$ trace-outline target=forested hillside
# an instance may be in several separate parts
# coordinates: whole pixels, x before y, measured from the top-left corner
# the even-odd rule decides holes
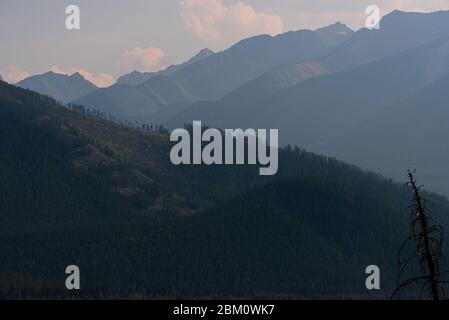
[[[95,113],[76,106],[69,110],[47,97],[0,82],[0,298],[95,297],[105,298],[204,297],[365,297],[365,267],[370,264],[379,264],[382,274],[382,289],[376,295],[384,298],[391,293],[396,272],[395,254],[408,231],[408,215],[409,193],[406,187],[339,161],[290,147],[280,150],[279,173],[273,177],[260,177],[256,166],[173,166],[169,160],[170,143],[166,131],[131,128],[102,119]],[[449,204],[444,197],[428,194],[435,205],[431,210],[435,219],[449,229]],[[81,290],[74,293],[65,289],[65,267],[71,264],[79,265],[81,272]]]

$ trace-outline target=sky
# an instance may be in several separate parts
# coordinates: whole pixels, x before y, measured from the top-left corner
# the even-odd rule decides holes
[[[314,29],[340,21],[355,30],[363,27],[367,16],[365,10],[368,5],[378,5],[383,16],[395,9],[407,11],[426,12],[440,10],[449,10],[449,0],[239,0],[52,0],[0,0],[0,75],[9,82],[14,83],[34,74],[40,74],[51,70],[58,73],[71,74],[79,71],[85,78],[102,87],[111,85],[119,76],[134,70],[145,71],[156,71],[187,60],[203,48],[208,48],[216,52],[223,50],[240,40],[258,34],[269,34],[274,35],[291,30]],[[66,7],[70,5],[77,5],[80,10],[80,30],[66,30]]]

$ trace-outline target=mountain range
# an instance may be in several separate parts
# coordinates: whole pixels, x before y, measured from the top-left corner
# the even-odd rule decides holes
[[[409,13],[396,10],[383,17],[380,22],[381,30],[362,29],[352,34],[350,38],[324,56],[314,60],[295,63],[277,68],[250,82],[235,91],[242,92],[248,89],[259,90],[261,93],[295,85],[314,76],[332,73],[347,70],[377,60],[398,54],[406,50],[428,44],[441,38],[449,36],[447,29],[449,13],[445,11],[424,14],[420,13]]]
[[[372,127],[371,134],[363,139],[356,129],[361,128],[372,119],[387,114],[383,111],[403,100],[411,101],[421,90],[449,74],[449,12],[440,12],[429,14],[411,14],[400,12],[393,12],[381,20],[382,31],[359,30],[347,41],[321,59],[304,63],[283,66],[249,82],[233,92],[215,101],[203,101],[192,104],[165,123],[170,128],[178,127],[197,119],[210,126],[225,128],[279,128],[281,144],[298,145],[312,151],[335,156],[364,167],[381,172],[397,179],[410,161],[400,162],[410,151],[402,153],[401,144],[396,140],[396,153],[403,155],[393,163],[383,160],[382,147],[388,143],[379,126],[377,134],[384,139],[376,139],[376,130]],[[425,176],[433,190],[449,195],[449,180],[439,178],[439,172],[445,170],[442,162],[441,165],[429,165]],[[348,61],[356,61],[355,48],[366,48],[365,35],[372,41],[372,47],[384,48],[369,54],[363,53],[356,67],[346,65],[346,60],[336,58],[348,55]],[[426,153],[417,164],[433,163],[433,156],[437,153]],[[407,35],[410,30],[401,24],[421,29],[412,34],[423,36],[415,40]],[[426,110],[422,107],[416,117],[427,125]],[[321,61],[339,61],[339,67],[331,71],[330,65]],[[348,140],[360,147],[348,152]],[[434,97],[430,93],[427,97],[427,104],[433,104]],[[372,147],[377,153],[358,151]],[[391,48],[387,45],[397,39],[397,43]],[[435,138],[429,134],[425,136],[430,141]],[[397,131],[402,129],[400,120]],[[392,119],[384,119],[392,125]]]
[[[399,138],[381,139],[386,134],[381,130],[388,122],[390,127],[395,123],[404,128],[398,114],[392,119],[386,110],[396,110],[398,104],[412,104],[414,99],[428,92],[427,101],[432,104],[434,98],[429,91],[420,91],[449,74],[449,12],[411,13],[396,10],[384,16],[380,22],[380,30],[361,29],[353,32],[340,22],[314,31],[304,30],[289,32],[273,37],[265,35],[244,39],[223,52],[215,53],[206,48],[184,63],[153,73],[135,71],[119,78],[116,84],[108,88],[97,88],[77,74],[70,76],[48,73],[23,80],[17,85],[51,96],[64,103],[80,104],[114,118],[139,123],[163,124],[169,128],[181,127],[199,119],[206,125],[224,128],[279,128],[281,144],[298,145],[312,151],[334,156],[395,178],[401,177],[405,164],[424,167],[431,189],[449,195],[449,181],[438,173],[444,171],[444,161],[437,161],[438,165],[428,165],[435,154],[442,154],[435,152],[421,153],[418,160],[409,142],[400,143]],[[427,126],[425,107],[412,111]],[[429,141],[436,141],[435,133],[423,131],[423,137]],[[379,151],[374,155],[366,149]],[[371,127],[369,134],[364,131]]]
[[[70,100],[71,103],[83,105],[125,120],[158,123],[166,120],[173,116],[191,103],[201,100],[219,98],[237,88],[246,82],[276,67],[291,63],[315,58],[324,54],[331,48],[349,38],[353,32],[341,23],[333,25],[313,31],[305,30],[290,32],[273,37],[268,35],[258,36],[243,40],[223,52],[214,53],[206,48],[185,63],[170,67],[162,71],[153,73],[142,73],[135,71],[119,78],[116,84],[111,87],[93,91],[88,94],[79,94],[77,98]],[[20,86],[32,89],[43,94],[49,94],[49,90],[45,90],[27,79],[19,83]],[[55,92],[50,95],[59,100],[64,94]],[[49,79],[45,78],[41,82],[49,83]]]
[[[427,85],[449,73],[449,38],[444,38],[428,45],[408,50],[400,54],[337,73],[315,77],[299,84],[269,93],[258,88],[235,92],[217,101],[207,101],[194,104],[168,122],[169,127],[178,127],[199,119],[208,125],[223,128],[245,127],[256,128],[278,128],[282,130],[281,140],[283,144],[293,144],[312,149],[317,148],[337,135],[342,135],[393,102],[409,97]]]
[[[182,64],[171,66],[164,70],[159,72],[149,73],[143,73],[136,71],[123,76],[118,79],[116,84],[107,88],[100,89],[72,102],[75,104],[81,104],[120,119],[124,119],[130,121],[149,122],[150,115],[152,123],[160,123],[168,119],[190,103],[193,100],[185,90],[170,78],[170,75],[194,63],[213,55],[214,53],[208,49],[203,49],[193,57]]]
[[[301,30],[274,36],[263,35],[245,39],[219,53],[204,49],[188,61],[157,72],[132,72],[123,76],[110,88],[97,88],[77,73],[71,76],[48,73],[23,80],[14,86],[0,80],[0,298],[209,298],[388,298],[397,284],[397,251],[410,232],[410,190],[404,183],[407,170],[416,168],[418,181],[426,186],[423,195],[434,220],[449,231],[449,149],[446,142],[449,131],[449,11],[414,13],[394,11],[382,18],[379,30],[360,29],[354,33],[341,22],[314,31]],[[279,172],[273,176],[259,176],[257,166],[172,165],[169,154],[172,147],[168,129],[191,125],[193,119],[217,128],[254,128],[279,129]],[[82,266],[83,290],[77,292],[64,290],[64,269],[69,263]],[[367,293],[365,267],[374,264],[381,268],[381,290]],[[417,297],[412,289],[406,297]]]
[[[409,231],[409,191],[407,187],[337,160],[289,147],[279,149],[279,174],[271,177],[258,176],[258,166],[174,166],[169,160],[169,151],[172,145],[166,132],[133,128],[109,121],[83,109],[70,110],[48,97],[0,82],[0,173],[2,177],[0,209],[0,298],[211,298],[215,297],[298,298],[387,298],[394,287],[397,272],[396,252]],[[433,202],[432,215],[445,228],[449,227],[449,203],[446,198],[430,193],[424,195]],[[83,273],[83,290],[69,292],[63,285],[67,263],[79,265]],[[374,263],[382,269],[382,289],[373,293],[366,293],[365,267]]]

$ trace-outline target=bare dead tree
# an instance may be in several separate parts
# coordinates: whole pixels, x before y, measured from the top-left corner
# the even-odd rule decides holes
[[[414,177],[415,171],[409,171],[407,185],[410,187],[412,195],[412,201],[410,219],[410,235],[402,244],[398,253],[398,259],[399,273],[397,283],[397,287],[390,298],[394,298],[398,292],[412,285],[420,285],[420,291],[419,298],[421,299],[426,292],[432,300],[439,300],[443,298],[445,294],[444,287],[449,282],[441,280],[441,276],[449,271],[440,272],[440,262],[443,257],[442,250],[442,246],[444,239],[443,228],[439,225],[434,223],[427,206],[428,201],[424,197],[422,191],[423,185],[418,185]],[[414,263],[416,263],[415,270],[419,270],[420,275],[403,279],[406,271]],[[413,252],[405,258],[402,258],[404,250],[410,243],[413,245]]]

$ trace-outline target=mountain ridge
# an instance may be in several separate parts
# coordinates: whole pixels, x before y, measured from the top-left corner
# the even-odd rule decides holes
[[[276,36],[262,35],[241,40],[226,50],[203,58],[187,65],[177,71],[167,74],[156,75],[147,80],[136,87],[139,92],[143,87],[145,92],[158,92],[157,86],[162,82],[170,81],[170,87],[174,89],[172,93],[166,92],[166,96],[171,95],[181,98],[174,102],[175,106],[170,111],[170,104],[156,105],[151,97],[148,102],[148,110],[147,115],[140,113],[146,107],[143,99],[139,105],[116,103],[112,109],[121,111],[112,115],[133,122],[137,113],[140,121],[155,123],[159,121],[165,121],[167,117],[182,110],[186,105],[199,100],[220,97],[226,93],[277,65],[282,65],[290,61],[295,61],[307,59],[322,55],[327,52],[328,48],[347,38],[349,34],[344,35],[331,33],[322,36],[323,31],[317,32],[309,30],[290,31]],[[118,96],[113,92],[114,86],[105,90],[99,90],[73,102],[108,113],[109,103],[115,99],[107,95]],[[125,95],[132,97],[135,93],[135,88]],[[161,109],[160,113],[156,114],[156,109]],[[340,30],[344,26],[336,25]],[[126,87],[121,87],[120,91],[124,91]],[[138,113],[133,110],[140,110]]]
[[[64,104],[77,99],[98,89],[98,87],[84,78],[80,73],[76,72],[70,75],[57,73],[49,71],[39,75],[32,76],[18,82],[16,85],[23,88],[28,89],[47,95],[51,96]]]
[[[140,130],[113,123],[86,111],[71,111],[48,97],[0,82],[0,171],[4,177],[0,192],[4,197],[0,204],[0,226],[2,241],[0,267],[0,296],[7,298],[69,298],[74,296],[62,286],[67,260],[82,266],[85,277],[89,279],[78,298],[183,297],[323,298],[330,297],[387,298],[395,285],[397,249],[408,232],[409,189],[405,186],[339,161],[290,147],[279,150],[279,174],[273,177],[260,177],[255,166],[173,166],[169,161],[170,142],[167,133]],[[366,295],[364,268],[374,262],[382,268],[382,291]],[[449,226],[449,202],[441,196],[425,193],[434,204],[432,215],[445,227]],[[120,278],[116,277],[120,265]]]
[[[181,126],[194,120],[200,120],[209,125],[222,128],[233,127],[269,128],[273,127],[281,129],[284,144],[293,143],[309,148],[318,146],[336,133],[342,134],[356,123],[372,115],[382,107],[413,94],[428,84],[449,72],[447,61],[449,57],[449,37],[421,47],[410,49],[400,54],[341,72],[315,77],[296,85],[264,94],[259,94],[259,88],[254,89],[255,97],[234,93],[214,102],[200,102],[189,107],[182,113],[166,123],[171,128]],[[432,64],[422,63],[433,58]],[[351,123],[352,119],[358,118],[356,122]],[[239,114],[238,120],[233,116]],[[327,125],[323,126],[323,120]],[[314,119],[313,115],[319,118]]]
[[[178,65],[172,65],[163,70],[156,72],[140,72],[135,70],[130,73],[123,75],[117,79],[116,84],[139,85],[152,78],[158,75],[166,75],[176,71],[190,64],[212,55],[216,53],[207,48],[204,48],[191,58],[185,62]]]

